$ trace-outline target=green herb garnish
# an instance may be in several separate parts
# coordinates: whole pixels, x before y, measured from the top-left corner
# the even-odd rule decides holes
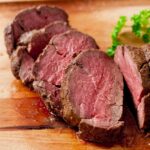
[[[148,43],[150,43],[150,10],[143,10],[138,14],[136,14],[131,17],[132,25],[131,24],[132,31],[136,36],[143,40],[143,42]],[[118,21],[116,25],[113,30],[112,35],[112,45],[109,49],[108,47],[107,53],[109,56],[113,56],[118,45],[122,44],[121,43],[118,39],[118,36],[122,29],[124,27],[127,20],[125,16],[121,16]]]
[[[117,46],[121,44],[119,40],[118,41],[118,36],[119,34],[126,22],[126,17],[125,16],[121,16],[118,21],[113,31],[111,36],[112,38],[112,45],[109,49],[108,47],[107,53],[109,56],[113,56],[115,52]]]
[[[146,43],[150,43],[150,10],[143,10],[138,14],[136,14],[131,17],[131,21],[133,22],[132,28],[132,32],[135,33],[136,36],[140,38]]]

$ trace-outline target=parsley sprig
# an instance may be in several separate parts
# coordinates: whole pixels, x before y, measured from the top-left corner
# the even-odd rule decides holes
[[[141,39],[146,43],[150,43],[150,10],[142,10],[141,12],[132,16],[131,18],[132,26],[131,24],[132,31],[135,35]],[[112,35],[112,46],[108,48],[107,53],[110,56],[114,56],[115,51],[118,45],[122,44],[118,39],[119,33],[120,33],[122,29],[125,25],[127,21],[127,18],[125,16],[121,16],[118,21],[116,25],[113,30]]]
[[[150,10],[144,10],[142,11],[138,14],[136,14],[131,17],[131,21],[133,22],[132,28],[132,32],[135,33],[136,36],[140,38],[146,43],[150,43]]]
[[[108,49],[107,53],[109,56],[113,56],[115,52],[116,47],[121,44],[119,40],[118,41],[118,36],[119,34],[126,22],[126,17],[125,16],[121,16],[118,21],[113,31],[111,36],[112,38],[112,46],[109,48]]]

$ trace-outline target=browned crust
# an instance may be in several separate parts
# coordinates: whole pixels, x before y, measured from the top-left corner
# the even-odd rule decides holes
[[[22,59],[26,50],[26,47],[25,46],[21,46],[19,47],[18,47],[16,51],[13,52],[10,58],[11,60],[11,70],[14,76],[18,79],[20,79],[19,74],[19,72],[21,64]]]
[[[11,70],[13,74],[16,78],[21,80],[23,84],[27,86],[32,89],[32,84],[33,80],[32,76],[30,79],[23,80],[20,76],[20,68],[22,64],[23,57],[26,55],[28,55],[27,51],[26,46],[19,46],[16,51],[13,52],[10,58],[11,59],[10,64],[11,62]]]
[[[69,93],[68,84],[69,78],[72,71],[72,67],[74,67],[74,63],[71,63],[67,69],[65,73],[65,76],[62,83],[61,90],[61,94],[62,110],[62,114],[65,121],[70,125],[74,127],[78,125],[81,119],[75,114],[74,110],[70,101],[68,93]]]
[[[138,107],[138,113],[137,111],[138,115],[138,120],[140,128],[145,130],[146,129],[150,129],[150,93],[148,94],[142,98],[141,102]]]
[[[54,103],[51,93],[51,91],[47,90],[45,86],[46,82],[47,81],[34,81],[33,83],[33,87],[36,92],[42,97],[42,99],[46,106],[49,111],[50,112],[57,116],[62,117],[62,109],[61,109],[62,107],[61,102],[56,103],[58,104]],[[60,88],[56,88],[55,91],[55,92],[59,92]]]
[[[13,33],[12,24],[11,24],[7,26],[4,31],[4,37],[5,43],[7,50],[8,55],[10,56],[11,55],[13,50],[15,46],[14,36]]]
[[[51,100],[48,98],[50,98],[49,94],[45,91],[44,84],[43,86],[44,82],[42,81],[34,81],[33,83],[33,87],[35,91],[39,94],[40,94],[40,95],[42,98],[42,100],[44,103],[49,112],[53,112],[52,111],[54,112],[54,110],[52,110],[51,105]]]
[[[124,122],[123,121],[119,121],[109,126],[108,128],[104,127],[95,127],[94,124],[89,124],[86,120],[85,118],[83,121],[82,119],[79,125],[79,132],[77,133],[80,138],[86,141],[97,142],[97,143],[108,144],[113,143],[113,144],[117,142],[119,143],[120,142],[123,135],[122,133],[123,133]]]

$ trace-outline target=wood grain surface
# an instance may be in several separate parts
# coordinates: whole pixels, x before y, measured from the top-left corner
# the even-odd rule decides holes
[[[0,6],[0,150],[103,150],[107,149],[114,150],[122,150],[126,149],[139,150],[150,150],[150,138],[141,138],[137,143],[130,147],[122,147],[118,145],[109,148],[99,145],[82,141],[78,139],[74,131],[75,130],[70,129],[63,123],[59,121],[54,122],[57,124],[52,124],[53,116],[49,115],[37,94],[31,91],[27,87],[23,86],[21,82],[16,80],[11,73],[10,68],[10,64],[9,59],[6,53],[6,49],[4,44],[3,33],[4,28],[13,18],[21,9],[36,5],[42,4],[55,5],[64,8],[69,14],[69,19],[72,26],[82,32],[87,33],[94,37],[101,48],[104,52],[108,46],[111,45],[111,37],[110,39],[111,32],[119,16],[123,15],[130,16],[139,11],[145,8],[150,9],[150,1],[148,0],[103,0],[99,1],[86,0],[82,1],[67,1],[39,2],[10,3],[1,3]],[[121,38],[125,43],[129,43],[142,44],[140,40],[137,43],[137,39],[130,36],[128,29],[122,34]],[[126,40],[125,35],[130,40]],[[53,129],[54,126],[58,128]]]

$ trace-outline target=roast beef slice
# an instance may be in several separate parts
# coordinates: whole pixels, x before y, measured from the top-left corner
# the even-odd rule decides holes
[[[19,12],[13,20],[11,24],[6,27],[4,32],[5,34],[5,42],[8,54],[11,55],[14,49],[15,50],[16,48],[16,44],[20,36],[24,33],[35,29],[39,29],[55,21],[63,21],[68,22],[68,15],[61,9],[56,7],[52,7],[46,6],[42,5],[44,6],[35,7],[23,10],[24,11]]]
[[[124,123],[122,120],[123,110],[123,79],[122,75],[119,70],[119,68],[115,64],[112,59],[107,57],[104,53],[98,50],[88,50],[80,53],[71,63],[66,71],[61,89],[61,94],[63,109],[63,116],[65,121],[72,126],[78,126],[79,130],[78,134],[80,138],[89,141],[94,141],[100,143],[104,143],[117,141],[121,136]]]
[[[33,70],[33,74],[35,78],[34,87],[35,91],[39,92],[40,95],[48,95],[46,99],[51,104],[51,108],[53,108],[54,112],[61,115],[61,108],[62,107],[57,105],[60,104],[61,106],[60,96],[60,89],[64,73],[65,70],[72,60],[80,51],[83,51],[89,48],[98,48],[97,44],[93,38],[87,35],[82,33],[75,30],[71,30],[64,33],[55,36],[51,39],[49,44],[46,47],[43,52],[36,61]],[[42,94],[44,93],[49,93],[47,94]],[[58,111],[57,107],[58,108],[60,109]],[[39,89],[43,88],[42,89],[42,90]],[[47,90],[50,89],[52,90]]]

